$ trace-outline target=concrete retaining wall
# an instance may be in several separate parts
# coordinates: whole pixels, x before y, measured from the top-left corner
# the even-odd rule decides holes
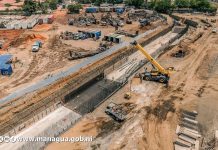
[[[190,26],[197,27],[198,25],[198,23],[192,20],[184,18],[174,15],[170,15],[171,17],[178,21],[182,20],[183,19],[184,19],[184,23]]]
[[[37,137],[55,137],[57,136],[64,131],[78,120],[78,119],[82,116],[78,114],[67,108],[62,106],[54,111],[55,112],[51,113],[30,127],[26,129],[14,137],[16,138],[20,138]],[[5,150],[35,150],[42,149],[48,141],[43,142],[43,141],[38,142],[25,141],[27,142],[3,143],[4,144],[0,145],[0,149]]]

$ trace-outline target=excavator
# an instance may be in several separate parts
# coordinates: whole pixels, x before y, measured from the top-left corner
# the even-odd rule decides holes
[[[145,72],[139,74],[139,77],[144,80],[150,81],[154,81],[166,84],[167,86],[170,78],[170,71],[174,70],[173,69],[173,67],[170,67],[166,69],[161,66],[151,55],[147,53],[145,49],[139,44],[135,41],[134,41],[130,43],[135,46],[139,51],[141,51],[148,60],[152,65],[154,69],[153,68],[150,72],[145,69]]]

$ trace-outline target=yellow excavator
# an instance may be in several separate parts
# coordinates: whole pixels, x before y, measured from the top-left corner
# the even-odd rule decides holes
[[[140,78],[142,78],[144,80],[150,81],[154,81],[166,84],[168,85],[168,84],[170,77],[170,71],[174,70],[173,69],[172,67],[166,69],[161,66],[151,55],[147,53],[143,47],[135,41],[130,43],[135,46],[138,50],[142,52],[144,55],[149,61],[152,65],[155,70],[151,70],[149,73],[146,68],[145,71],[145,72],[139,74]]]

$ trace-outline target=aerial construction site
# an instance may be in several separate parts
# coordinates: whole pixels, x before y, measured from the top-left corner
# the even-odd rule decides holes
[[[0,1],[0,150],[39,150],[43,149],[50,150],[70,149],[113,150],[123,149],[130,150],[218,150],[218,35],[217,31],[218,23],[218,15],[211,9],[207,11],[202,11],[197,9],[175,8],[165,11],[158,9],[158,5],[152,9],[147,1],[142,5],[133,7],[129,2],[117,4],[102,3],[98,4],[83,4],[79,2],[59,1],[53,5],[54,1],[34,2],[36,1]],[[215,8],[216,2],[210,3],[206,0],[198,0],[207,2]],[[29,5],[36,6],[36,10],[30,9]]]

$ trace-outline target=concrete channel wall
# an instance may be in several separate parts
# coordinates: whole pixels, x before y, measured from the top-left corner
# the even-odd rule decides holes
[[[26,129],[14,137],[14,139],[23,138],[31,138],[31,140],[37,140],[37,138],[43,137],[40,141],[26,141],[18,142],[12,143],[14,142],[5,143],[1,144],[0,147],[1,150],[38,150],[43,148],[49,141],[50,140],[44,140],[44,137],[50,137],[53,138],[57,136],[71,126],[79,119],[82,117],[78,114],[67,108],[62,106],[54,111],[55,112],[51,113],[30,127]]]
[[[177,16],[178,15],[172,15],[174,14],[170,15],[173,19],[178,20],[176,21],[184,20],[184,23],[190,26],[197,27],[198,25],[198,23],[197,22],[190,19],[185,18]]]
[[[60,102],[64,102],[68,99],[67,96],[68,95],[83,85],[95,78],[99,75],[103,73],[104,73],[105,69],[110,67],[111,66],[112,66],[121,60],[122,60],[136,51],[135,49],[131,48],[124,47],[123,49],[119,50],[119,53],[114,53],[112,57],[107,59],[102,63],[97,62],[95,63],[95,67],[92,67],[92,69],[87,69],[82,73],[78,73],[74,76],[73,77],[69,76],[70,81],[62,88],[54,93],[50,93],[50,95],[44,98],[40,97],[41,100],[35,103],[34,103],[21,111],[13,115],[8,121],[1,124],[0,127],[0,135],[4,135],[12,130],[16,127],[20,125],[24,122],[29,119],[32,119],[36,114],[45,109],[45,107],[49,107],[55,103]],[[147,39],[146,40],[141,42],[143,46],[144,45],[145,45],[170,31],[173,27],[175,25],[171,25],[160,32]],[[40,98],[36,96],[40,94],[38,94],[33,98]],[[60,84],[58,81],[56,84]],[[29,97],[28,100],[30,100]]]

